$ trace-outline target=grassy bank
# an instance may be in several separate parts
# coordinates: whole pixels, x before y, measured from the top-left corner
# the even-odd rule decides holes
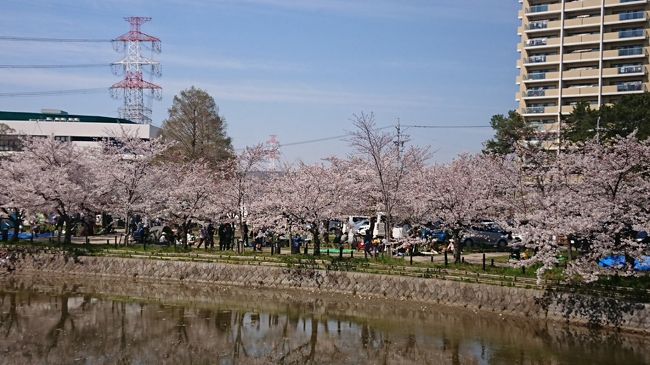
[[[593,283],[567,282],[562,268],[557,268],[546,273],[540,286],[535,273],[537,267],[519,268],[502,265],[491,266],[489,261],[485,266],[466,262],[460,264],[423,261],[411,261],[407,258],[399,258],[384,256],[365,258],[361,252],[353,253],[354,257],[348,253],[342,258],[338,255],[279,255],[268,252],[246,251],[240,254],[232,251],[225,251],[185,248],[181,246],[135,245],[126,246],[104,245],[82,245],[78,244],[64,245],[52,244],[46,241],[28,243],[2,244],[0,248],[21,254],[40,252],[63,253],[72,257],[97,256],[216,263],[239,265],[257,265],[283,267],[290,269],[340,271],[347,271],[371,274],[392,275],[469,282],[492,285],[526,288],[549,289],[624,299],[646,303],[650,303],[650,277],[646,276],[634,278],[608,277]]]

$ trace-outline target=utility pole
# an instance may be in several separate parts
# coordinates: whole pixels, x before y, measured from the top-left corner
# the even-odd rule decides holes
[[[396,138],[398,138],[394,142],[397,147],[398,157],[398,164],[401,160],[401,155],[402,155],[405,142],[406,142],[403,137],[400,118],[397,118],[396,132]]]

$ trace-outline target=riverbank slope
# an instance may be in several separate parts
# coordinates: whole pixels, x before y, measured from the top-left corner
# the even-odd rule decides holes
[[[249,288],[298,289],[314,292],[337,293],[370,299],[375,298],[459,307],[521,317],[566,322],[583,325],[612,327],[627,331],[650,334],[650,305],[604,296],[593,296],[573,293],[569,291],[548,290],[446,280],[342,271],[323,270],[311,265],[278,266],[229,264],[224,263],[162,260],[157,259],[90,256],[70,256],[58,254],[38,253],[23,256],[15,262],[15,270],[19,273],[43,273],[118,277],[125,279],[138,279],[217,284]]]

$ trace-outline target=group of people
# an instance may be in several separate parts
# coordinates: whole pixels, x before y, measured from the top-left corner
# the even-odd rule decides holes
[[[201,226],[199,233],[199,238],[197,248],[200,248],[202,244],[207,251],[209,245],[211,249],[214,248],[214,227],[211,222],[206,225]]]
[[[234,246],[235,235],[235,231],[234,226],[227,222],[219,225],[218,229],[219,243],[219,248],[221,251],[228,250],[232,250]]]
[[[220,251],[231,250],[235,247],[235,225],[228,222],[221,223],[216,230],[212,222],[199,226],[198,236],[198,240],[192,232],[188,232],[186,238],[188,245],[192,246],[196,243],[196,247],[199,248],[202,246],[206,249],[215,247],[215,230],[217,234],[219,242],[219,247]],[[183,239],[181,230],[177,227],[175,234],[173,229],[168,225],[164,225],[160,236],[158,240],[158,244],[172,244]],[[247,233],[247,227],[244,223],[244,232]]]

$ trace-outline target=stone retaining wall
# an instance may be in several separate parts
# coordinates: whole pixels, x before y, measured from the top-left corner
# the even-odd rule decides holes
[[[617,327],[629,331],[650,333],[650,305],[626,302],[614,299],[528,289],[433,279],[334,271],[314,270],[307,265],[288,268],[179,261],[163,261],[151,259],[137,259],[106,257],[82,257],[74,258],[48,254],[27,255],[16,263],[17,272],[48,272],[78,275],[103,275],[116,277],[204,283],[205,282],[251,288],[296,289],[353,295],[369,298],[379,298],[456,306],[502,314],[583,324],[591,324]]]

